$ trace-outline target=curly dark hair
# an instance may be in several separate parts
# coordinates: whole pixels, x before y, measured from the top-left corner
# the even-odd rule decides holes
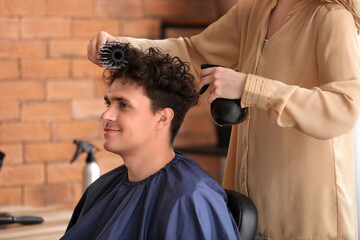
[[[124,44],[123,48],[125,53],[125,60],[128,62],[120,69],[105,69],[103,77],[109,88],[115,80],[120,78],[123,84],[135,84],[144,88],[144,92],[151,102],[152,110],[155,112],[161,109],[170,108],[174,111],[174,117],[171,123],[170,132],[170,144],[172,145],[186,114],[190,107],[197,105],[199,99],[199,95],[196,91],[196,87],[194,77],[189,71],[190,68],[188,63],[184,63],[179,57],[172,57],[168,54],[162,53],[159,49],[151,47],[147,50],[143,51],[134,47],[129,44]]]

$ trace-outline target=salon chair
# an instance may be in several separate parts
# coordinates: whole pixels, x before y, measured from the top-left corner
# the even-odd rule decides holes
[[[3,162],[3,160],[5,156],[5,154],[4,153],[0,151],[0,170],[1,170]]]
[[[257,223],[258,219],[257,210],[254,204],[251,199],[242,194],[238,192],[225,189],[226,193],[228,197],[228,207],[232,214],[236,224],[237,224],[242,240],[251,240],[255,239],[257,228]]]

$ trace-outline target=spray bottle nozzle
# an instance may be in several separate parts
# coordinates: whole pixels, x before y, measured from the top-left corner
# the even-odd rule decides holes
[[[77,148],[75,153],[74,156],[70,162],[71,163],[73,163],[78,157],[81,153],[86,152],[88,155],[86,159],[86,161],[87,163],[92,162],[96,162],[95,155],[95,150],[98,151],[98,148],[97,148],[93,145],[91,143],[80,140],[74,140],[73,143],[77,145]]]

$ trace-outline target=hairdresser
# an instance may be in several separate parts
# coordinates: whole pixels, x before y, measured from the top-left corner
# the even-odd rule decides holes
[[[189,38],[158,40],[137,39],[124,37],[114,37],[104,32],[97,34],[90,42],[88,49],[88,58],[99,66],[97,50],[104,42],[115,41],[129,42],[144,49],[150,46],[155,46],[192,63],[192,71],[199,80],[199,89],[206,84],[210,84],[209,104],[217,98],[241,99],[241,105],[249,109],[248,116],[244,122],[233,126],[223,183],[224,188],[233,189],[249,196],[254,202],[258,210],[259,217],[258,230],[261,237],[267,239],[358,239],[356,208],[353,131],[359,115],[360,99],[360,56],[356,32],[360,30],[359,4],[358,0],[240,0],[230,11],[200,34]],[[218,64],[226,68],[199,69],[202,63]]]

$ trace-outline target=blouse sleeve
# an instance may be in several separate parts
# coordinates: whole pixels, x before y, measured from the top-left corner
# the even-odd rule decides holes
[[[228,67],[235,67],[238,62],[238,49],[239,33],[241,30],[238,26],[238,13],[241,9],[243,0],[241,0],[222,17],[217,21],[208,26],[204,31],[197,35],[190,38],[172,38],[161,40],[140,39],[127,37],[117,37],[122,42],[129,42],[134,46],[142,49],[146,49],[150,47],[156,47],[160,49],[164,52],[168,52],[170,55],[179,57],[186,62],[191,62],[191,71],[199,81],[200,65],[205,63],[212,64],[219,64]]]
[[[350,131],[355,125],[359,116],[360,98],[360,56],[357,36],[355,26],[352,15],[346,9],[331,9],[320,22],[319,29],[317,47],[317,58],[320,86],[309,89],[287,85],[279,81],[267,79],[259,76],[249,74],[247,80],[242,100],[243,107],[259,107],[267,110],[271,120],[279,126],[296,128],[306,134],[319,139],[328,139],[342,135]]]

